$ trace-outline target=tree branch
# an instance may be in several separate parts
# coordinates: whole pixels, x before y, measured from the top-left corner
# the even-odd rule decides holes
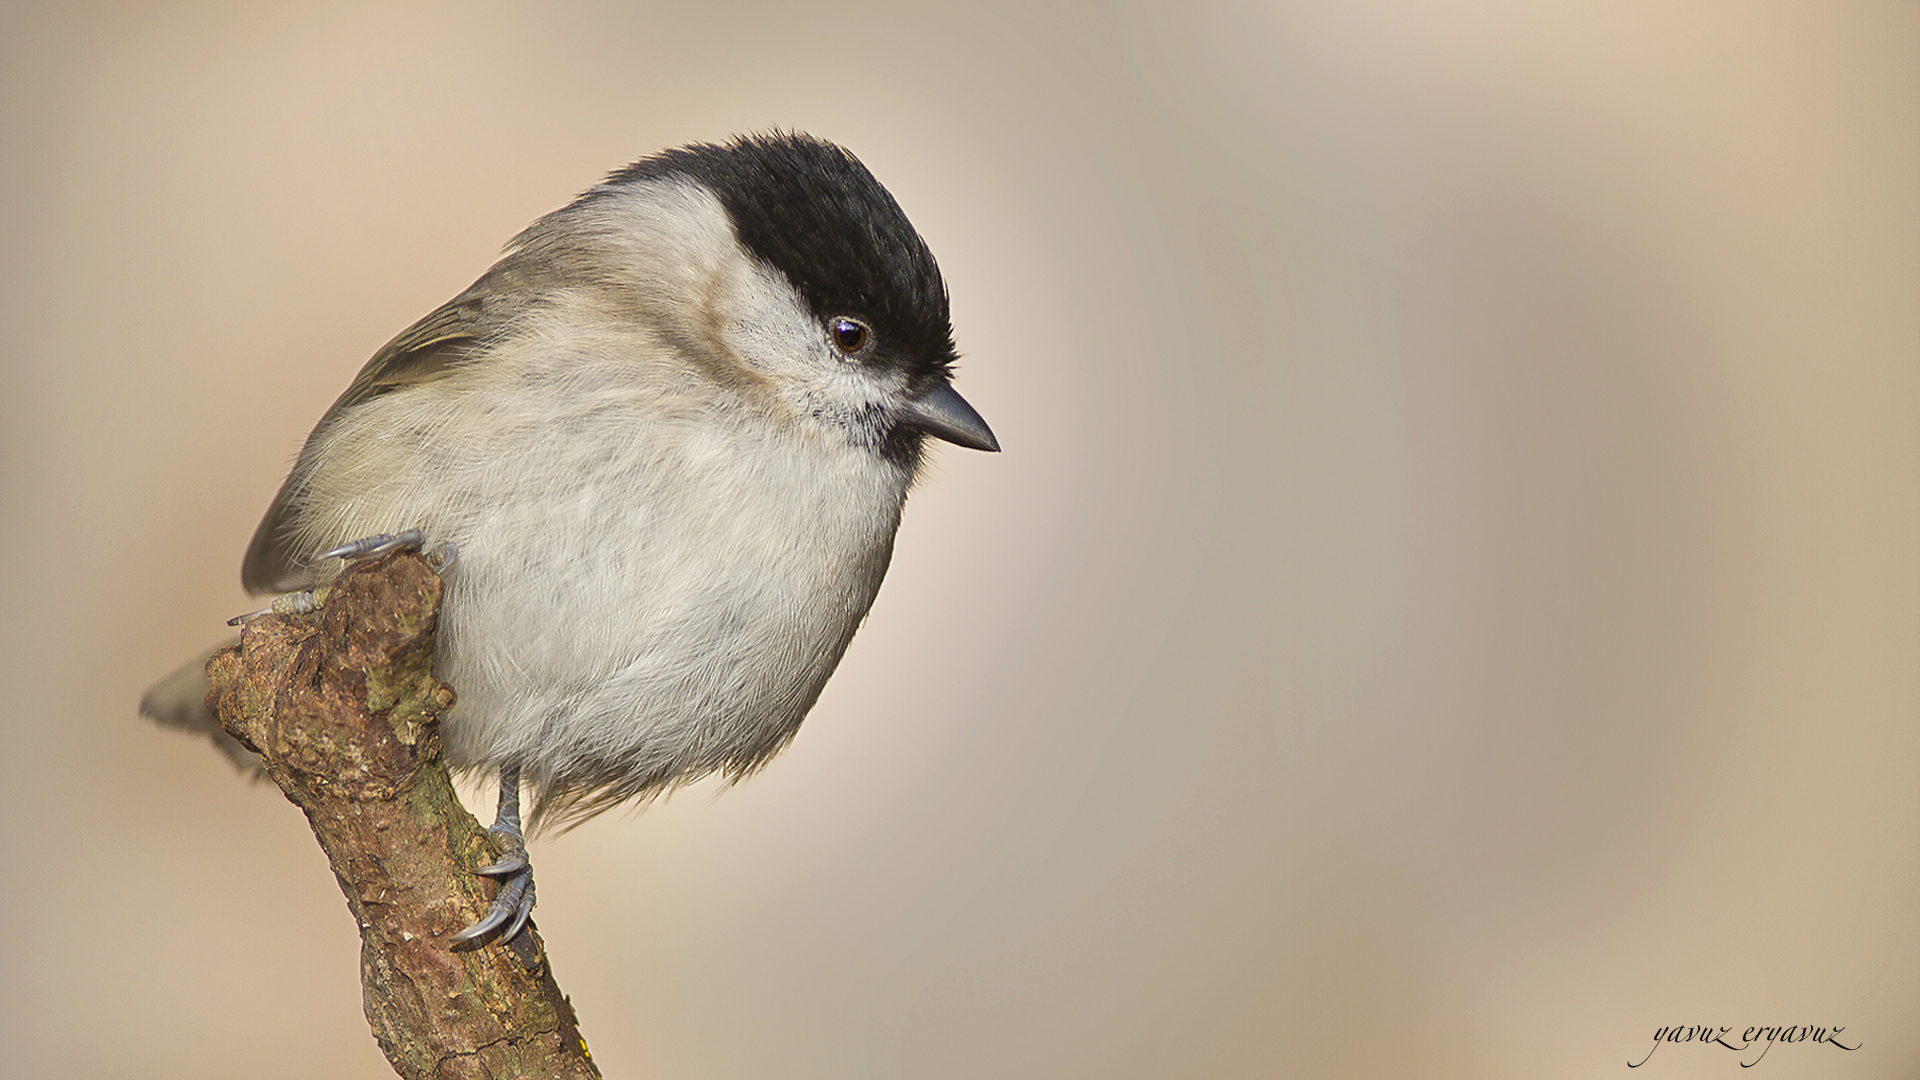
[[[531,923],[512,943],[454,953],[445,941],[484,912],[494,885],[471,871],[495,858],[491,841],[457,799],[439,754],[438,716],[455,700],[453,690],[433,676],[433,647],[442,588],[438,575],[416,554],[398,553],[349,566],[310,615],[265,615],[245,625],[240,643],[215,655],[207,665],[213,704],[225,729],[263,757],[267,774],[306,815],[361,929],[364,1007],[376,1039],[399,1075],[408,1078],[598,1077],[569,1004],[553,980],[542,943]]]

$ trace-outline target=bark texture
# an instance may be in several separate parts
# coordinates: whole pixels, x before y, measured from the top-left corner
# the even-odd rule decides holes
[[[361,929],[364,1008],[375,1037],[397,1072],[405,1078],[598,1078],[570,1005],[555,983],[540,938],[531,923],[514,942],[455,953],[447,945],[450,935],[483,915],[495,885],[471,872],[496,858],[492,843],[457,798],[439,754],[438,716],[454,701],[454,691],[433,675],[433,647],[441,594],[441,579],[418,554],[396,553],[354,565],[341,576],[310,615],[266,615],[245,625],[239,644],[208,661],[213,703],[226,730],[263,757],[267,774],[306,815]]]

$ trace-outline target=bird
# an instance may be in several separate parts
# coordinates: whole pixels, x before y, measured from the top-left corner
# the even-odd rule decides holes
[[[472,285],[403,331],[375,354],[315,426],[245,551],[241,578],[249,593],[310,596],[350,562],[395,547],[424,548],[436,558],[445,587],[435,667],[458,697],[441,722],[445,760],[457,772],[499,776],[494,839],[502,858],[476,872],[501,881],[488,914],[454,936],[457,948],[516,936],[530,917],[535,895],[524,835],[541,824],[566,825],[715,773],[733,781],[755,772],[789,743],[870,610],[889,563],[904,504],[934,441],[997,453],[998,438],[952,384],[957,359],[947,286],[931,251],[889,192],[849,150],[809,134],[774,131],[668,149],[632,162],[526,228]],[[196,661],[158,683],[141,702],[149,718],[221,737]],[[523,785],[535,801],[524,824],[519,809]]]

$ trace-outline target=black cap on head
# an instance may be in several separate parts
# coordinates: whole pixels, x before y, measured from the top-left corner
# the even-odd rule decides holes
[[[729,214],[742,246],[787,277],[818,319],[847,315],[868,323],[875,332],[875,352],[869,363],[902,369],[922,392],[949,377],[955,357],[946,288],[932,254],[892,197],[849,151],[802,133],[743,136],[727,144],[696,144],[649,156],[609,176],[608,185],[685,176],[711,189]]]

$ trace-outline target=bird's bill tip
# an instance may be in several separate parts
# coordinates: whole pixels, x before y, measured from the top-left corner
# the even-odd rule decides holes
[[[963,447],[997,453],[1001,447],[985,420],[950,385],[943,383],[933,391],[908,403],[906,411],[906,422],[912,427],[940,439]]]

